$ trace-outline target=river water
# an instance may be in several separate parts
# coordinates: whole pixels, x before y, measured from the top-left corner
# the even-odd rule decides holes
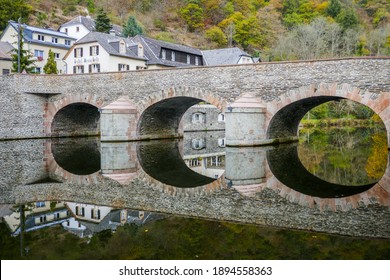
[[[301,129],[299,143],[271,147],[225,148],[224,132],[186,133],[183,139],[145,142],[102,143],[96,138],[43,139],[0,142],[1,167],[1,254],[4,259],[217,259],[388,259],[390,255],[390,238],[389,185],[388,155],[386,132],[377,128],[351,128],[347,129]]]

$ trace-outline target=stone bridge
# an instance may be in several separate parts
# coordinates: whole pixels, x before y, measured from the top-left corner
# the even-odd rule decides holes
[[[180,136],[180,120],[185,111],[194,104],[204,101],[214,105],[226,114],[226,144],[232,146],[244,146],[259,145],[292,140],[296,138],[300,121],[307,111],[320,104],[331,100],[350,99],[367,106],[380,116],[390,136],[390,58],[355,58],[348,59],[271,63],[214,67],[178,68],[165,70],[150,70],[131,72],[107,73],[72,75],[13,75],[0,77],[0,139],[14,139],[90,135],[100,135],[102,141],[120,141],[176,137]]]

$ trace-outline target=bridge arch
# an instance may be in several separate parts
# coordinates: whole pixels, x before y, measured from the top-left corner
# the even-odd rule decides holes
[[[45,130],[47,136],[54,137],[84,136],[91,135],[99,135],[100,131],[100,116],[99,109],[103,103],[91,95],[86,95],[82,96],[66,97],[57,101],[48,103],[45,116]]]
[[[296,137],[298,133],[298,127],[301,120],[305,114],[313,108],[323,103],[330,101],[338,101],[344,99],[351,100],[366,106],[371,109],[380,116],[386,128],[388,136],[387,139],[389,148],[390,146],[390,92],[382,92],[379,94],[374,94],[367,91],[363,91],[348,84],[334,84],[314,84],[310,86],[302,87],[288,92],[282,95],[277,99],[267,104],[267,116],[266,120],[267,136],[268,139],[274,139],[292,137]]]
[[[138,120],[137,131],[137,135],[141,138],[167,138],[179,136],[180,125],[180,121],[185,112],[192,106],[203,101],[210,103],[222,111],[223,111],[227,103],[223,98],[198,88],[186,87],[172,87],[158,94],[152,95],[145,99],[138,108],[141,113]]]

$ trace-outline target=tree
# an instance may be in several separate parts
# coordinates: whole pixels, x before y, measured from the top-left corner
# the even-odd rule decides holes
[[[326,9],[327,16],[328,15],[332,17],[332,18],[336,18],[340,12],[341,10],[341,2],[340,4],[339,0],[331,0],[329,5]]]
[[[57,64],[54,57],[54,51],[53,53],[51,49],[49,51],[49,57],[47,62],[43,69],[45,74],[58,74],[57,65]]]
[[[29,16],[32,11],[32,7],[31,6],[27,4],[25,0],[0,0],[0,30],[4,30],[7,25],[8,21],[11,20],[17,21],[20,16],[23,20],[27,20]]]
[[[24,71],[28,73],[33,73],[35,69],[35,62],[33,58],[33,56],[29,50],[25,50],[24,47],[24,42],[23,35],[22,37],[19,44],[20,54],[20,72]],[[14,53],[11,55],[12,61],[12,71],[16,73],[18,73],[18,49],[14,49],[12,52]],[[20,30],[21,34],[23,34],[23,30]]]
[[[109,33],[112,27],[110,20],[107,15],[101,7],[98,11],[97,16],[95,23],[95,27],[96,31],[104,33]]]
[[[142,35],[143,33],[142,27],[138,24],[134,16],[130,16],[128,19],[127,23],[124,25],[123,32],[123,36],[126,37],[133,37],[136,35]]]
[[[217,26],[213,26],[206,31],[206,38],[217,44],[218,47],[225,47],[227,44],[227,38],[226,36],[221,29]]]
[[[195,30],[203,27],[204,26],[203,19],[204,21],[203,13],[203,9],[197,4],[193,3],[189,3],[188,5],[181,9],[180,10],[180,16],[184,19],[187,24],[188,28],[190,32],[194,32]]]

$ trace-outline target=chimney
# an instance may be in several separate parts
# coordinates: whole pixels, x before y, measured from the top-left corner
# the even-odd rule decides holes
[[[143,45],[139,43],[138,45],[137,54],[139,57],[143,57],[144,55],[144,50]]]
[[[115,30],[111,29],[109,32],[110,35],[116,36]]]

